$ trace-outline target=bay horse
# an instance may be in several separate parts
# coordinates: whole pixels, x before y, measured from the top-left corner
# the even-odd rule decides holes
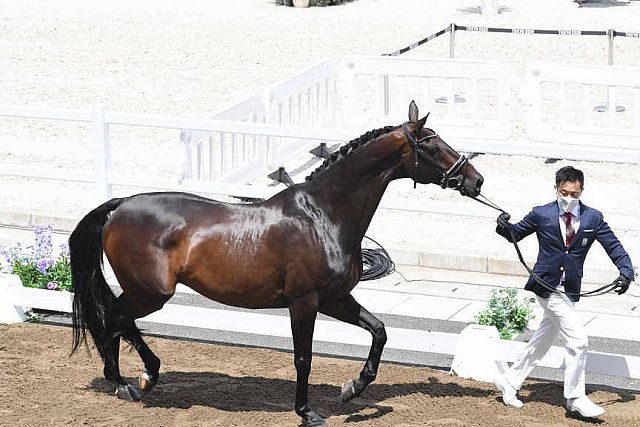
[[[318,312],[365,329],[372,334],[372,343],[368,357],[359,377],[344,384],[341,393],[342,402],[360,395],[376,377],[382,351],[387,339],[384,324],[359,304],[351,294],[362,274],[361,242],[388,184],[394,179],[409,178],[420,184],[436,183],[471,197],[479,196],[483,179],[467,159],[448,146],[433,130],[424,127],[427,117],[418,119],[418,108],[412,100],[409,110],[409,121],[399,126],[389,126],[368,132],[344,145],[302,182],[289,187],[266,200],[247,204],[225,203],[186,193],[170,192],[147,193],[112,199],[91,211],[79,222],[69,239],[73,289],[73,354],[84,341],[88,330],[103,361],[105,378],[115,383],[117,397],[129,400],[139,400],[155,386],[159,378],[160,360],[148,347],[133,321],[161,309],[174,294],[177,283],[182,283],[206,297],[227,305],[248,308],[289,308],[297,376],[294,408],[305,426],[325,425],[324,420],[313,411],[308,401],[308,380],[311,368],[313,330]],[[124,338],[139,353],[146,370],[141,376],[137,387],[126,382],[119,372],[120,338]],[[101,272],[104,252],[122,289],[122,293],[116,298]]]

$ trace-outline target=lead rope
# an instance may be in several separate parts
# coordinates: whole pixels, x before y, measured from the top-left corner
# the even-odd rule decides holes
[[[591,291],[576,294],[571,292],[562,291],[549,285],[534,272],[526,263],[523,257],[512,228],[510,228],[509,231],[510,236],[520,262],[525,268],[530,275],[534,278],[536,282],[544,288],[552,292],[564,294],[568,296],[589,297],[603,295],[612,291],[617,286],[617,281],[615,280],[611,283]],[[508,213],[483,195],[481,194],[477,197],[481,197],[485,200],[481,200],[476,197],[471,197],[473,200],[490,207],[503,213]]]

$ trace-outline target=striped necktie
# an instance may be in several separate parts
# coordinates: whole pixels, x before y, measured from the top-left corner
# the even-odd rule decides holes
[[[575,236],[575,230],[572,223],[572,216],[571,212],[567,212],[563,215],[565,216],[566,232],[565,234],[566,238],[566,246],[569,246]]]

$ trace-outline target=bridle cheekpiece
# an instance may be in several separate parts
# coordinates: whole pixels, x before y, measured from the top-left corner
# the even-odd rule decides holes
[[[404,122],[402,126],[403,131],[408,142],[413,149],[414,153],[414,166],[417,172],[419,165],[418,155],[422,158],[435,169],[441,173],[440,186],[444,189],[450,186],[448,182],[455,181],[456,185],[452,188],[455,190],[460,190],[463,184],[462,179],[459,180],[455,177],[468,161],[466,156],[461,154],[455,163],[446,171],[442,169],[417,146],[422,143],[431,139],[438,137],[438,134],[434,132],[433,134],[425,136],[417,141],[411,134],[408,128],[408,122]],[[416,187],[415,173],[414,175],[414,189]]]

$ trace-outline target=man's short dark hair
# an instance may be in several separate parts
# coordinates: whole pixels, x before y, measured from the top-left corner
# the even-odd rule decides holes
[[[578,181],[580,184],[580,188],[583,189],[584,187],[584,176],[582,171],[571,166],[565,166],[558,170],[555,176],[556,186],[559,187],[562,183],[567,182],[574,182]]]

